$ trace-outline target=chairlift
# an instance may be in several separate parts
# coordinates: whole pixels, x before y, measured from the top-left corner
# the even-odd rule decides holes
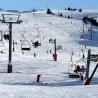
[[[74,70],[76,67],[76,65],[72,63],[73,64],[69,64],[68,75],[70,78],[79,78],[79,74],[75,73]]]
[[[49,41],[49,43],[54,43],[54,39],[50,38]]]
[[[36,47],[41,46],[41,39],[38,35],[34,37],[32,41],[31,39],[32,45]]]
[[[73,63],[73,62],[70,64],[69,65],[68,74],[70,78],[78,78],[82,75],[84,74],[85,70],[86,60],[82,58],[83,59],[81,59],[77,61],[75,62],[77,63]]]
[[[38,45],[36,46],[41,46],[41,37],[38,27],[37,30],[37,35],[33,38],[32,43],[33,46],[35,46]],[[37,45],[35,45],[35,44],[36,44]]]
[[[42,46],[40,45],[42,44],[37,41],[33,43],[33,45],[35,48],[39,46]]]
[[[30,51],[31,50],[31,46],[29,41],[25,40],[23,40],[21,44],[21,50],[26,51]]]
[[[6,31],[4,31],[3,35],[2,35],[5,40],[9,40],[9,34],[7,29]]]

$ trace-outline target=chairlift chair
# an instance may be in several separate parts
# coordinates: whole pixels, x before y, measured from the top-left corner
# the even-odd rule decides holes
[[[68,74],[69,77],[72,78],[79,78],[79,75],[78,74],[74,72],[74,70],[76,66],[76,64],[73,64],[73,63],[69,65]]]
[[[33,40],[31,40],[33,46],[41,46],[41,39],[38,35],[34,37]]]
[[[26,51],[30,51],[31,50],[31,46],[29,42],[30,41],[24,40],[23,40],[21,44],[21,50]]]
[[[77,61],[76,62],[74,65],[73,61],[69,66],[68,74],[70,78],[79,78],[81,74],[85,74],[84,73],[85,68],[83,70],[83,65],[85,67],[86,63],[87,62],[83,59],[81,59]],[[80,68],[80,70],[76,70],[77,66],[81,67]]]

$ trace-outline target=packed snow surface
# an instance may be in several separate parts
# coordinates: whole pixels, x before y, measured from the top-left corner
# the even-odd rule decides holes
[[[98,54],[98,27],[93,26],[93,37],[92,41],[88,39],[90,39],[90,35],[89,28],[90,30],[90,25],[85,25],[85,31],[83,34],[83,25],[82,18],[85,16],[93,17],[97,19],[98,17],[98,11],[86,11],[82,12],[60,11],[54,11],[54,15],[49,15],[44,12],[42,12],[20,13],[20,20],[24,21],[20,24],[14,24],[13,27],[13,32],[12,36],[15,43],[15,49],[14,53],[12,50],[12,57],[13,73],[7,73],[8,59],[8,40],[3,39],[2,43],[0,40],[0,98],[97,98],[98,96],[98,69],[94,76],[89,86],[83,86],[83,80],[82,82],[80,78],[69,78],[68,74],[72,71],[70,68],[70,63],[79,64],[83,64],[86,68],[86,60],[81,61],[81,59],[84,52],[85,58],[87,58],[87,55],[88,49],[91,49],[91,53],[96,54]],[[8,24],[6,24],[0,23],[0,32],[4,33],[2,34],[7,34],[9,33]],[[54,44],[53,42],[55,38],[57,42],[56,44],[57,46],[57,61],[53,61],[54,48]],[[90,76],[96,64],[97,63],[92,61],[90,67]],[[35,42],[38,41],[41,45],[36,48],[34,47],[33,43]],[[41,74],[40,81],[40,83],[37,83],[36,80],[38,74]],[[23,47],[32,49],[29,51],[22,51],[21,48]],[[7,12],[0,12],[0,19],[2,19],[2,14],[9,13]],[[58,16],[59,12],[63,14],[63,17]],[[67,16],[69,15],[73,17],[72,19],[68,19]],[[72,63],[71,60],[71,55],[73,52]]]

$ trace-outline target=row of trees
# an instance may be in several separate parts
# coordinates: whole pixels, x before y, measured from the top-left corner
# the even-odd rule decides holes
[[[55,15],[54,14],[49,8],[48,8],[46,13],[49,14]],[[72,19],[72,16],[69,15],[64,18],[67,18]],[[63,14],[61,13],[59,13],[58,16],[63,17]]]
[[[65,8],[65,10],[72,11],[77,11],[82,12],[82,9],[71,8],[69,7],[67,8]]]
[[[55,14],[48,8],[46,13],[49,14]],[[61,13],[60,12],[58,16],[63,17],[63,14]],[[72,18],[72,17],[68,15],[69,16],[65,18]]]
[[[87,17],[83,17],[83,21],[85,24],[89,24],[90,23],[94,26],[98,26],[98,23],[96,19]]]
[[[78,9],[74,8],[73,9],[69,7],[64,9],[70,11],[74,11],[79,10],[77,11],[82,12],[82,9]],[[46,13],[49,14],[55,14],[48,8]],[[61,16],[62,16],[62,15],[61,14]]]

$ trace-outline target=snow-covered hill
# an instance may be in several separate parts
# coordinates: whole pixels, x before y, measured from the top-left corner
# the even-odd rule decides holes
[[[38,98],[77,98],[88,98],[86,97],[93,98],[97,98],[98,94],[97,92],[98,78],[98,70],[96,73],[91,83],[92,86],[85,86],[87,87],[82,86],[84,82],[80,80],[82,79],[73,79],[68,77],[69,65],[71,61],[71,55],[73,51],[73,62],[78,64],[81,62],[76,62],[81,59],[83,51],[85,55],[86,58],[88,49],[91,49],[92,53],[96,53],[98,54],[97,48],[98,38],[97,40],[98,32],[98,27],[93,27],[93,41],[89,40],[90,36],[89,29],[90,29],[90,25],[85,25],[85,33],[83,33],[83,23],[81,19],[82,17],[87,15],[91,17],[95,17],[98,18],[98,11],[85,11],[80,13],[78,12],[58,11],[60,12],[58,13],[62,13],[64,17],[60,17],[56,15],[49,15],[47,14],[43,11],[44,12],[26,13],[20,13],[20,19],[23,20],[23,23],[13,25],[13,38],[14,42],[18,42],[15,45],[15,52],[12,53],[12,57],[13,73],[6,73],[7,69],[8,59],[8,41],[3,40],[3,42],[0,42],[0,51],[3,51],[3,53],[0,53],[0,98],[33,98],[31,97]],[[61,49],[57,50],[58,59],[57,61],[53,61],[53,57],[52,56],[54,52],[54,44],[48,41],[53,41],[55,38],[57,41],[57,48],[60,47],[60,48]],[[4,34],[8,34],[8,26],[9,25],[0,23],[0,29],[3,33]],[[22,51],[21,48],[21,41],[24,40],[24,45],[25,43],[29,46],[25,46],[25,47],[29,47],[32,49],[29,51]],[[96,64],[96,62],[91,62],[90,70],[90,74],[91,74]],[[36,78],[38,74],[41,74],[41,78],[40,83],[36,83]],[[37,41],[42,44],[36,48],[34,47],[32,43],[36,42]],[[69,15],[73,16],[73,18],[72,19],[64,18]],[[7,12],[0,12],[0,19],[2,19],[2,14]],[[86,62],[82,62],[85,66],[86,66]],[[55,14],[59,12],[55,10]],[[34,54],[36,54],[36,57],[34,57]],[[82,40],[81,36],[83,36]]]

